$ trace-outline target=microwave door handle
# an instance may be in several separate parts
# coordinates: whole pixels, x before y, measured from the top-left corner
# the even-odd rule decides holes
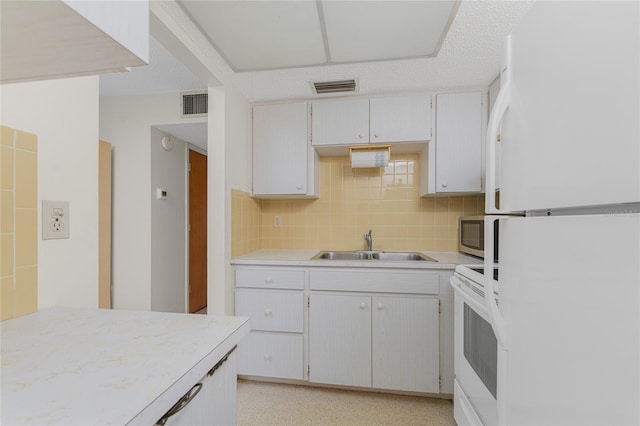
[[[494,290],[494,283],[498,283],[493,277],[493,269],[495,266],[493,262],[493,256],[484,256],[484,272],[482,278],[482,282],[484,286],[485,293],[484,297],[489,319],[499,344],[506,349],[506,324],[504,318],[498,308]],[[485,225],[485,235],[492,236],[494,235],[495,222],[504,217],[487,215],[484,219]],[[485,253],[494,253],[494,238],[490,237],[484,239],[484,247]]]
[[[501,87],[491,112],[487,129],[486,152],[485,200],[485,209],[487,213],[499,214],[512,213],[509,211],[496,208],[496,171],[497,167],[496,154],[496,146],[499,126],[510,104],[511,100],[511,36],[507,36],[505,40],[504,59],[506,63],[506,67],[501,76]]]

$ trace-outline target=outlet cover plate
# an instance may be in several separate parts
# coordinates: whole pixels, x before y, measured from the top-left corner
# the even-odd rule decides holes
[[[68,239],[70,234],[70,222],[69,201],[54,201],[42,200],[42,240],[53,239]]]

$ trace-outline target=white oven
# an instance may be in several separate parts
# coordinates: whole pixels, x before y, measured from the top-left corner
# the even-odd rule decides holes
[[[496,425],[498,421],[498,386],[499,380],[498,363],[504,361],[503,355],[490,322],[489,314],[485,300],[484,286],[481,284],[483,267],[479,265],[469,266],[462,265],[457,267],[454,275],[451,279],[451,284],[455,291],[454,298],[454,314],[455,318],[454,339],[454,370],[455,374],[454,389],[454,416],[458,425]],[[494,290],[496,303],[497,303],[498,291]],[[493,274],[498,274],[495,268]]]

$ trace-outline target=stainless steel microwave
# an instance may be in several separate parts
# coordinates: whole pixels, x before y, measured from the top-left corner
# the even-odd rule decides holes
[[[484,248],[485,235],[484,220],[484,216],[465,216],[459,218],[459,228],[458,249],[460,252],[483,258],[485,257]],[[494,250],[493,257],[495,263],[498,259],[498,222],[496,222],[494,230]]]

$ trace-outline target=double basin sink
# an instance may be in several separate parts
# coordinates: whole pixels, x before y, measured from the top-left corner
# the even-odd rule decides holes
[[[438,262],[434,259],[419,252],[396,252],[374,251],[321,251],[311,258],[311,260],[318,260],[322,259],[329,260],[362,260],[385,261],[415,261]]]

